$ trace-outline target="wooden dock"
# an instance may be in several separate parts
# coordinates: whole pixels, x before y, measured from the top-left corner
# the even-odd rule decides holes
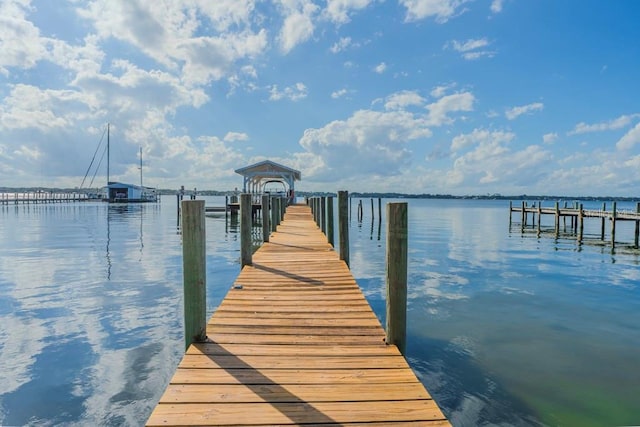
[[[208,342],[190,345],[160,401],[148,420],[148,426],[185,425],[271,426],[275,425],[356,426],[443,426],[449,423],[395,346],[384,344],[385,333],[345,263],[334,250],[313,220],[310,207],[296,205],[288,208],[284,218],[267,242],[253,255],[252,264],[243,268],[227,295],[207,324]]]
[[[567,228],[566,219],[569,218],[570,222],[570,230],[577,238],[578,242],[583,242],[584,220],[588,218],[600,219],[600,241],[605,241],[605,224],[607,220],[610,224],[610,240],[611,246],[615,248],[616,242],[616,223],[620,221],[631,221],[635,223],[634,240],[634,247],[638,248],[640,244],[640,202],[636,203],[636,210],[632,211],[616,210],[616,202],[612,203],[611,210],[607,210],[606,204],[603,204],[602,209],[598,210],[592,209],[584,209],[582,204],[576,202],[573,207],[568,207],[566,203],[564,207],[560,207],[560,202],[555,202],[554,208],[542,207],[542,202],[529,206],[526,201],[522,201],[520,207],[515,207],[511,201],[509,205],[509,214],[510,228],[512,221],[512,212],[520,213],[521,218],[520,225],[522,232],[526,228],[529,220],[529,214],[532,218],[531,224],[536,227],[539,235],[541,232],[541,220],[543,215],[551,215],[555,217],[554,226],[554,233],[557,237],[560,232],[560,222],[562,218],[565,233]]]

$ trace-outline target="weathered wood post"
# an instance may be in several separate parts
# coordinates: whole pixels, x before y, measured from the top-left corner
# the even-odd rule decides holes
[[[532,213],[532,228],[535,225],[536,221],[536,214],[535,210]],[[535,209],[536,206],[536,202],[533,202],[531,207]]]
[[[374,206],[374,202],[373,198],[370,199],[371,205],[371,209],[372,221],[375,217]]]
[[[262,226],[263,230],[263,242],[269,242],[270,229],[269,218],[269,195],[263,195],[261,199]]]
[[[277,221],[277,214],[276,197],[272,196],[270,201],[271,211],[271,231],[274,232],[276,231]]]
[[[526,225],[526,202],[523,200],[521,204],[521,228],[522,232],[523,232]]]
[[[283,197],[281,197],[281,203],[280,208],[281,206],[280,217],[280,222],[283,220],[285,215],[288,202],[287,203],[287,198]]]
[[[576,225],[577,229],[578,238],[578,242],[581,243],[583,239],[584,221],[584,217],[583,204],[581,203],[579,204],[578,205],[578,213]]]
[[[245,193],[240,195],[240,220],[241,254],[241,267],[252,264],[252,237],[251,233],[252,223],[252,195]]]
[[[362,221],[363,217],[363,209],[362,200],[359,200],[358,207],[358,221]]]
[[[556,201],[555,204],[555,232],[556,238],[559,234],[560,216],[560,214],[559,201]]]
[[[512,223],[512,219],[513,203],[512,201],[509,201],[509,230],[511,230]]]
[[[349,197],[347,191],[338,191],[338,225],[339,235],[340,255],[340,259],[343,260],[349,267],[349,225],[348,221],[349,207]]]
[[[640,229],[640,221],[636,220],[635,223],[635,231],[634,244],[637,249],[639,247]],[[637,202],[636,207],[636,213],[640,214],[640,202]]]
[[[541,220],[542,214],[541,201],[538,201],[538,209],[537,228],[537,234],[540,235],[541,231]]]
[[[615,248],[615,241],[616,221],[616,203],[615,200],[612,204],[611,228],[611,237],[612,249]]]
[[[563,215],[563,231],[566,232],[566,215],[567,214]],[[566,211],[567,207],[567,201],[565,201],[564,204],[564,208]]]
[[[407,202],[401,203],[387,203],[387,237],[386,260],[386,282],[387,288],[386,297],[386,344],[396,345],[403,355],[406,348],[407,275],[408,261],[408,225]]]
[[[326,197],[322,196],[320,200],[320,209],[321,225],[321,229],[323,233],[326,237],[327,231],[327,222],[326,201]]]
[[[605,218],[606,206],[606,202],[604,202],[602,208],[601,227],[601,240],[605,241],[604,240],[605,236]]]
[[[327,196],[327,231],[328,243],[334,246],[335,241],[334,232],[334,209],[333,196]]]
[[[185,350],[192,342],[202,342],[206,340],[206,241],[204,200],[189,201],[185,200],[182,205],[183,272],[184,312],[185,344]]]

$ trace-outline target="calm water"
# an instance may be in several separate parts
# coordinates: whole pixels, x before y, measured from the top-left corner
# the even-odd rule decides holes
[[[455,426],[493,425],[608,426],[640,424],[640,256],[637,251],[620,245],[613,254],[610,247],[592,244],[579,245],[572,239],[520,232],[519,225],[510,229],[507,201],[409,200],[410,240],[408,339],[407,356],[412,366]],[[114,206],[92,203],[0,207],[0,425],[143,425],[168,382],[182,354],[182,260],[174,197],[164,197],[161,204]],[[355,221],[356,199],[351,224],[351,269],[379,317],[384,321],[384,223],[371,216],[370,199],[365,199],[363,222]],[[212,313],[239,271],[239,240],[237,224],[226,223],[224,215],[207,218],[208,309]],[[618,241],[633,241],[631,225],[618,224]],[[585,232],[588,238],[599,234],[600,222],[587,219]],[[206,205],[222,205],[222,199],[210,198]],[[553,227],[553,218],[545,218],[542,226]],[[636,208],[618,204],[619,210]]]

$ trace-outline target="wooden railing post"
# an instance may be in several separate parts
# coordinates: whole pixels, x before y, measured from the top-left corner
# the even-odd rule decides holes
[[[324,196],[320,198],[320,211],[321,225],[321,229],[323,233],[326,237],[327,230],[326,225],[326,219],[327,215],[326,208],[326,197]]]
[[[263,195],[261,202],[262,223],[263,231],[263,242],[269,242],[270,229],[269,218],[269,195]]]
[[[240,217],[241,251],[241,267],[252,264],[252,238],[251,234],[252,222],[252,198],[251,194],[245,194],[240,194]]]
[[[271,231],[274,232],[276,231],[277,223],[277,208],[276,201],[277,197],[273,196],[271,198]]]
[[[338,191],[338,225],[339,235],[340,255],[340,259],[343,260],[349,267],[349,228],[348,217],[349,197],[347,191]]]
[[[386,259],[386,283],[387,287],[386,310],[386,344],[396,345],[403,355],[406,348],[406,309],[407,305],[408,231],[408,223],[407,202],[401,203],[387,203],[387,236]]]
[[[206,248],[205,211],[204,200],[186,201],[182,202],[182,213],[183,268],[184,308],[185,350],[193,342],[203,342],[206,338]]]
[[[327,199],[327,235],[329,244],[335,247],[334,226],[334,209],[333,196],[329,196]]]

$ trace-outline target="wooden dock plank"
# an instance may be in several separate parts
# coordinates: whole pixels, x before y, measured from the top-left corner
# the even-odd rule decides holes
[[[207,324],[208,342],[192,344],[188,349],[159,403],[148,420],[148,425],[249,425],[383,426],[450,425],[443,414],[395,346],[384,345],[385,333],[345,263],[341,261],[313,221],[308,206],[293,206],[288,209],[284,220],[270,238],[253,256],[253,265],[244,267]]]

